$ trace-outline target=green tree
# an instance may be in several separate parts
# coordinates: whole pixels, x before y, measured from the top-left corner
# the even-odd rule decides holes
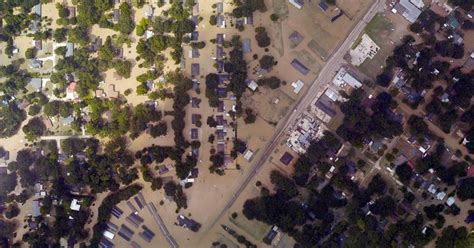
[[[26,138],[31,141],[33,141],[44,134],[46,130],[46,127],[43,122],[39,117],[35,117],[31,119],[30,119],[28,123],[22,128],[23,132],[26,134]]]
[[[36,48],[28,48],[25,52],[25,56],[27,59],[31,59],[36,57],[37,52]]]

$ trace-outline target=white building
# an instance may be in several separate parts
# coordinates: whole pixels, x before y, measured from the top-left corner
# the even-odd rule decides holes
[[[373,59],[374,57],[377,53],[380,48],[367,34],[363,34],[362,39],[355,49],[351,49],[349,53],[350,53],[351,57],[351,64],[357,66],[361,65],[368,58]]]
[[[290,4],[291,4],[298,9],[301,9],[302,8],[304,4],[303,0],[288,0]]]
[[[70,207],[71,210],[75,211],[79,211],[81,206],[79,204],[78,200],[74,198],[71,202]]]
[[[304,85],[303,81],[299,80],[295,81],[297,82],[292,82],[291,85],[293,87],[293,91],[296,95],[297,94],[300,92]]]
[[[333,84],[341,88],[345,88],[348,86],[352,87],[353,88],[359,88],[363,85],[362,84],[359,80],[354,77],[348,72],[347,72],[345,68],[342,67],[338,72],[334,78],[333,80]]]
[[[298,119],[294,129],[290,132],[290,136],[287,141],[287,145],[291,148],[296,152],[300,154],[304,154],[311,143],[315,139],[321,135],[321,127],[318,122],[316,122],[314,118],[306,114],[302,114]]]

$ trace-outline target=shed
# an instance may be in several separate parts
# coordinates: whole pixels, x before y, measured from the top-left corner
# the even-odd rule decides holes
[[[246,79],[248,80],[246,80],[247,86],[247,87],[251,89],[252,91],[256,91],[257,87],[258,89],[258,84],[253,80]]]
[[[42,50],[42,40],[34,40],[33,43],[34,47],[38,50]]]
[[[288,0],[290,4],[291,4],[298,9],[301,9],[304,5],[304,1],[302,0]]]
[[[224,57],[224,50],[223,48],[218,46],[217,48],[216,46],[216,58],[219,59],[223,59]]]
[[[217,15],[216,20],[216,26],[220,27],[221,28],[225,28],[225,21],[224,16],[220,15]]]
[[[217,14],[222,14],[223,12],[224,7],[224,3],[222,2],[217,2],[216,5],[216,10]]]
[[[253,13],[250,13],[249,15],[245,17],[244,22],[244,24],[249,25],[253,25],[254,22]]]
[[[295,81],[297,82],[292,82],[291,85],[293,87],[293,91],[295,94],[299,94],[299,93],[303,87],[304,85],[303,81],[299,80]]]
[[[71,202],[70,207],[71,210],[75,211],[79,211],[81,206],[80,205],[77,199],[74,198]]]
[[[323,1],[321,1],[318,6],[319,6],[320,9],[324,11],[326,11],[328,9],[328,5]]]

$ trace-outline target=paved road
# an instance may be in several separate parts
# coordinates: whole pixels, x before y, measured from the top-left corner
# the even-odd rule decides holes
[[[351,32],[335,52],[322,69],[313,83],[296,105],[293,111],[286,114],[285,122],[279,124],[271,142],[267,145],[260,158],[255,164],[250,174],[245,179],[222,210],[213,223],[209,227],[206,232],[210,230],[236,201],[239,196],[257,173],[260,168],[264,165],[268,157],[273,151],[278,144],[280,139],[286,132],[289,126],[294,124],[298,116],[306,110],[306,109],[316,97],[319,92],[331,81],[337,71],[344,63],[343,57],[362,32],[369,21],[379,12],[384,8],[384,0],[376,0],[374,4],[369,9],[366,14],[355,26]]]
[[[159,215],[154,204],[150,202],[146,206],[150,213],[153,217],[155,221],[159,227],[162,234],[168,242],[171,248],[178,248],[179,246],[172,236],[168,231],[163,221]]]

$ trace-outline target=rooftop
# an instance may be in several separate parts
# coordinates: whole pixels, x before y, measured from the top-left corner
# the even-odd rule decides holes
[[[399,12],[405,19],[411,23],[414,23],[417,19],[421,13],[421,10],[419,9],[412,3],[408,0],[400,0],[394,7],[393,12]]]
[[[291,64],[293,67],[294,68],[300,72],[301,74],[306,75],[309,73],[309,69],[298,60],[297,59],[293,59],[291,63]]]

